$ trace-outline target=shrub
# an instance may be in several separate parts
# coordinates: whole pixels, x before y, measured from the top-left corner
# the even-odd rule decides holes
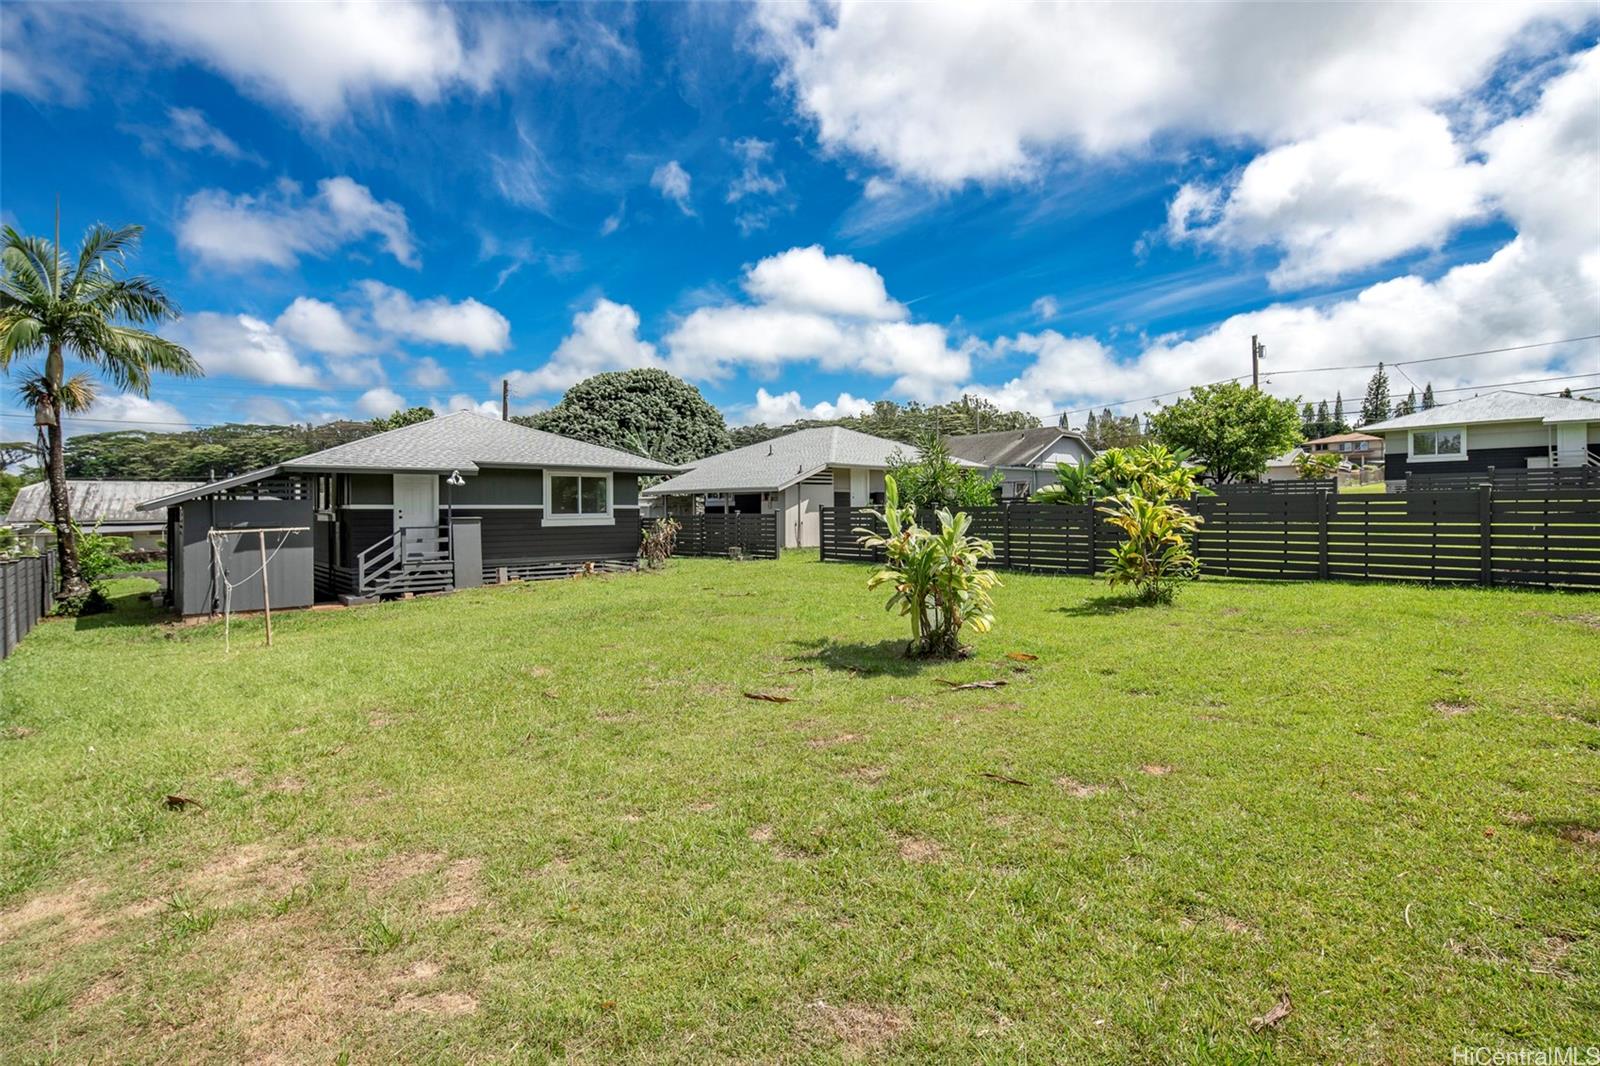
[[[1032,497],[1034,502],[1061,504],[1087,504],[1097,499],[1106,499],[1122,494],[1132,494],[1155,500],[1187,499],[1195,495],[1208,495],[1212,492],[1197,483],[1201,470],[1189,464],[1189,452],[1157,444],[1113,449],[1101,453],[1087,465],[1057,463],[1058,484],[1042,489]]]
[[[963,508],[993,506],[1001,480],[998,474],[985,478],[977,470],[955,463],[943,439],[931,429],[917,440],[918,454],[915,460],[892,461],[888,474],[895,477],[906,506],[913,511],[943,509],[953,511]]]
[[[1340,464],[1339,455],[1330,452],[1314,453],[1302,452],[1294,458],[1293,463],[1301,479],[1308,480],[1335,476]]]
[[[1179,584],[1198,575],[1199,565],[1188,538],[1194,534],[1202,520],[1173,502],[1149,499],[1125,492],[1097,509],[1127,538],[1109,550],[1106,575],[1111,586],[1133,585],[1141,601],[1148,604],[1172,602]]]
[[[936,534],[916,524],[914,505],[900,505],[898,485],[893,475],[885,476],[885,507],[880,516],[887,526],[887,535],[859,528],[860,544],[885,551],[886,565],[869,578],[868,590],[891,584],[893,591],[885,607],[911,619],[912,639],[907,648],[907,656],[961,657],[967,650],[959,640],[963,626],[981,634],[992,628],[994,620],[990,590],[1000,584],[997,574],[981,568],[981,560],[995,556],[991,542],[967,535],[971,519],[964,513],[936,512],[941,528]]]
[[[672,555],[675,548],[675,539],[682,525],[674,518],[667,516],[655,520],[643,535],[640,551],[650,569],[658,569],[665,566],[666,562]]]
[[[106,612],[113,609],[104,587],[105,579],[124,569],[119,553],[130,550],[132,539],[101,534],[98,525],[91,531],[86,533],[73,523],[78,545],[80,573],[89,588],[79,595],[58,597],[54,613],[70,616],[86,615]]]

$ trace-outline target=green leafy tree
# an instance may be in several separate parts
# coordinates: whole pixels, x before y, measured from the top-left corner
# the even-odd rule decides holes
[[[888,474],[896,479],[907,506],[917,509],[952,509],[993,506],[1001,481],[998,473],[986,478],[973,468],[960,465],[955,461],[942,437],[930,427],[921,435],[915,458],[899,453],[892,457]]]
[[[1192,538],[1202,521],[1201,517],[1188,512],[1177,503],[1154,500],[1131,494],[1122,494],[1096,509],[1126,537],[1108,551],[1105,575],[1112,586],[1133,585],[1141,602],[1148,604],[1171,603],[1180,584],[1197,576],[1200,564],[1192,549]]]
[[[959,639],[964,627],[979,633],[989,632],[994,623],[992,589],[1001,585],[996,573],[982,568],[983,560],[994,558],[994,547],[989,541],[967,535],[971,520],[967,514],[938,510],[939,532],[935,534],[916,523],[916,505],[901,502],[896,480],[892,474],[885,478],[885,508],[879,515],[888,530],[885,534],[865,528],[855,530],[865,548],[883,550],[886,564],[868,579],[869,591],[888,584],[893,589],[885,608],[911,619],[912,639],[906,650],[908,656],[960,657],[968,652]]]
[[[1293,462],[1301,480],[1310,480],[1335,476],[1340,463],[1339,454],[1331,452],[1302,452],[1295,457]]]
[[[637,369],[597,374],[571,387],[553,409],[530,416],[516,416],[513,421],[538,429],[672,463],[684,463],[730,449],[732,442],[721,412],[705,400],[697,388],[661,369]]]
[[[1320,425],[1317,421],[1314,405],[1308,400],[1303,406],[1301,413],[1302,435],[1308,439],[1318,436]]]
[[[1417,409],[1417,395],[1414,386],[1408,393],[1407,397],[1395,404],[1393,412],[1394,417],[1400,417],[1414,413]]]
[[[1085,440],[1097,451],[1135,446],[1144,442],[1148,435],[1139,416],[1135,415],[1117,416],[1108,408],[1104,408],[1097,418],[1092,412],[1084,431]]]
[[[1302,440],[1297,400],[1279,399],[1234,381],[1210,386],[1198,386],[1191,390],[1191,396],[1162,407],[1150,420],[1158,439],[1173,449],[1183,448],[1204,466],[1209,477],[1219,483],[1260,476],[1268,460],[1287,451]]]
[[[430,408],[425,406],[414,406],[404,410],[397,410],[387,416],[373,418],[371,422],[375,430],[380,432],[404,427],[433,419],[436,413]]]
[[[1421,410],[1428,410],[1436,406],[1436,403],[1431,383],[1431,381],[1425,384],[1424,390],[1421,399]]]
[[[1367,386],[1361,413],[1361,425],[1367,425],[1383,421],[1390,417],[1391,408],[1389,379],[1381,361]]]
[[[43,357],[36,377],[42,386],[35,411],[46,437],[46,468],[57,540],[61,589],[68,597],[86,593],[67,490],[62,419],[67,357],[82,361],[117,389],[147,396],[155,372],[197,377],[202,370],[186,349],[142,327],[176,320],[180,309],[153,280],[142,276],[119,276],[128,254],[135,249],[143,227],[129,226],[116,229],[97,224],[85,234],[75,260],[69,260],[55,242],[5,228],[0,250],[0,370],[31,357]]]

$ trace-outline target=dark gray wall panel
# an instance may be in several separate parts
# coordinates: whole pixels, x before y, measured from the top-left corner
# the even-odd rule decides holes
[[[214,576],[209,532],[213,529],[236,529],[252,527],[313,526],[312,501],[308,500],[197,500],[182,504],[181,588],[174,590],[177,609],[184,615],[205,614],[222,606],[222,585]],[[270,563],[269,574],[273,607],[304,607],[313,603],[314,553],[310,531],[289,535]],[[236,581],[254,572],[260,565],[259,539],[254,535],[225,538],[222,557],[228,575]],[[233,589],[232,609],[238,612],[262,609],[262,585],[258,576]],[[283,537],[279,534],[266,534],[269,555]]]

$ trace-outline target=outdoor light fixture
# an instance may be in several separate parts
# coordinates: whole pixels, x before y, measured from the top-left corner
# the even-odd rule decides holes
[[[453,488],[466,484],[464,478],[460,475],[459,470],[452,470],[446,481],[447,489],[447,522],[453,528]]]

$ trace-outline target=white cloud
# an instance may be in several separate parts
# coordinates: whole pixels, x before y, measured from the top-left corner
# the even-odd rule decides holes
[[[168,146],[186,151],[211,153],[235,162],[247,161],[262,166],[266,162],[258,154],[245,150],[229,135],[212,125],[203,112],[194,108],[168,107],[167,122],[160,126],[131,124],[119,127],[140,138],[144,150],[150,154],[158,154]]]
[[[313,369],[299,360],[289,343],[266,322],[247,314],[231,315],[209,312],[199,312],[185,316],[172,330],[173,337],[185,345],[210,376],[238,377],[270,385],[313,387],[320,383]]]
[[[1054,297],[1047,294],[1038,298],[1031,304],[1031,311],[1039,321],[1048,321],[1057,317],[1061,311],[1059,301]]]
[[[64,428],[68,434],[105,432],[121,428],[144,429],[155,432],[177,432],[191,427],[191,421],[172,403],[128,393],[100,394],[83,417],[66,417]]]
[[[572,332],[562,341],[546,364],[532,371],[514,371],[507,376],[517,394],[527,396],[563,390],[579,381],[600,372],[662,365],[654,345],[638,338],[639,316],[633,308],[601,297],[590,309],[574,315]]]
[[[775,199],[785,192],[786,182],[783,173],[767,173],[765,166],[772,158],[774,143],[751,137],[737,139],[730,147],[733,154],[742,161],[741,172],[729,185],[726,196],[726,203],[743,205],[735,216],[735,223],[744,236],[767,227],[775,215],[786,206]]]
[[[327,378],[334,384],[349,388],[373,386],[385,382],[386,375],[382,362],[376,357],[349,357],[324,361],[324,368]]]
[[[203,190],[187,199],[178,226],[179,244],[209,262],[233,268],[262,264],[285,268],[294,266],[302,255],[325,257],[346,244],[378,236],[385,250],[401,263],[415,268],[421,265],[403,208],[393,202],[377,200],[368,188],[343,176],[320,180],[315,195],[307,199],[298,183],[285,179],[261,193],[232,196],[220,189]]]
[[[450,383],[450,376],[437,361],[429,357],[421,357],[412,365],[410,376],[411,382],[419,388],[432,389],[442,389]]]
[[[241,406],[242,419],[251,423],[285,425],[299,421],[293,409],[285,402],[273,397],[262,395],[254,395],[245,399]]]
[[[274,324],[277,331],[292,342],[310,350],[336,356],[347,356],[367,351],[371,346],[369,341],[352,328],[342,312],[334,305],[309,297],[298,297],[278,317]]]
[[[824,147],[861,154],[909,178],[936,185],[1028,179],[1053,157],[1066,152],[1093,154],[1145,150],[1165,136],[1210,136],[1274,144],[1304,138],[1343,123],[1379,120],[1450,101],[1476,86],[1525,30],[1544,17],[1576,27],[1593,9],[1577,4],[1369,5],[1169,4],[1157,19],[1142,5],[932,5],[849,3],[826,5],[760,5],[753,16],[798,108],[814,122]]]
[[[396,411],[405,409],[406,405],[403,397],[391,389],[384,387],[376,387],[366,391],[356,401],[356,409],[366,416],[375,418],[389,415]]]
[[[695,214],[690,201],[691,177],[675,158],[657,167],[651,176],[650,186],[658,191],[665,198],[675,203],[685,215],[691,216]]]
[[[506,155],[494,154],[490,157],[495,184],[501,195],[510,203],[543,212],[548,208],[547,186],[550,180],[549,169],[536,142],[519,120],[517,124],[518,142],[514,153]]]
[[[510,323],[498,311],[470,297],[454,304],[442,296],[418,301],[401,290],[369,279],[358,286],[370,302],[372,319],[376,326],[388,333],[405,338],[461,347],[479,356],[505,350],[510,344]]]
[[[758,388],[755,403],[739,411],[739,417],[748,424],[784,425],[803,419],[828,420],[865,414],[872,410],[872,403],[852,396],[848,393],[841,393],[835,403],[821,401],[809,407],[803,404],[798,391],[790,391],[773,396],[763,388]]]
[[[742,286],[755,302],[722,304],[699,308],[681,320],[665,339],[673,365],[680,373],[701,379],[722,377],[737,366],[772,374],[789,363],[813,363],[828,371],[848,370],[894,379],[893,390],[919,400],[942,399],[971,372],[971,345],[952,345],[944,327],[929,323],[910,323],[906,307],[889,297],[878,271],[845,255],[829,256],[819,247],[796,248],[763,260],[747,270]]]
[[[791,249],[764,259],[748,270],[743,283],[745,290],[758,301],[775,307],[848,317],[889,321],[907,318],[907,308],[888,297],[884,280],[877,270],[846,255],[827,255],[819,245]]]
[[[626,198],[619,203],[615,212],[605,218],[598,231],[601,237],[609,236],[617,231],[625,221],[626,207]]]
[[[438,415],[468,410],[498,418],[501,413],[499,402],[491,400],[478,401],[465,394],[455,394],[442,401],[436,398],[431,399],[429,405]]]

